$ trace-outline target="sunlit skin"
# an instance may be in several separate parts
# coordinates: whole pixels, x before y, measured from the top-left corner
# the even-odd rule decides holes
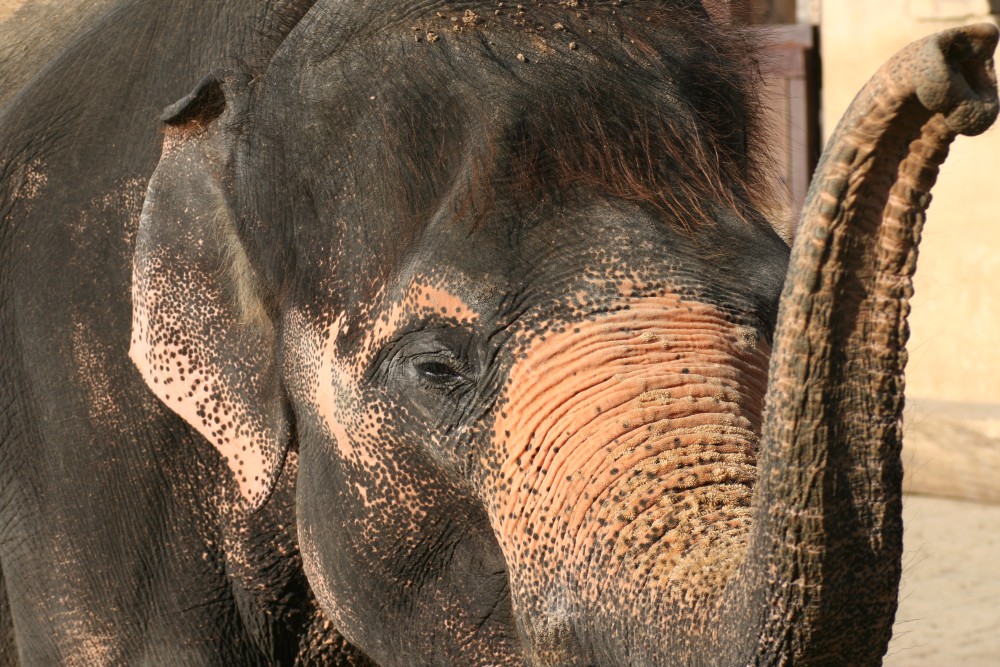
[[[887,648],[898,589],[902,535],[900,437],[906,311],[928,192],[953,137],[985,130],[998,112],[991,56],[999,33],[989,25],[950,30],[906,48],[859,95],[823,159],[792,250],[773,227],[756,101],[755,46],[712,5],[654,0],[453,5],[399,2],[159,3],[113,0],[116,10],[87,30],[0,114],[0,345],[0,435],[0,663],[16,648],[21,664],[261,665],[607,667],[718,664],[876,665]]]

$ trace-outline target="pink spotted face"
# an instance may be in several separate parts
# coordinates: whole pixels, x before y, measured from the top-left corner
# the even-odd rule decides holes
[[[405,31],[363,40],[372,51],[340,48],[361,34],[335,21],[314,23],[295,33],[301,51],[285,53],[277,63],[310,63],[256,88],[244,153],[249,199],[245,231],[275,288],[280,383],[289,407],[287,428],[299,452],[296,516],[304,569],[321,605],[337,628],[379,665],[655,665],[642,652],[696,631],[667,621],[669,601],[684,595],[689,606],[728,571],[713,564],[721,551],[743,548],[767,356],[788,249],[756,210],[746,120],[719,113],[744,99],[736,78],[705,85],[677,72],[701,72],[727,41],[702,43],[713,27],[691,3],[553,3],[507,12],[502,28],[474,9],[445,22],[450,38],[432,41],[442,16],[404,4],[380,17]],[[589,37],[575,50],[546,46],[537,60],[525,50],[577,30]],[[689,22],[696,48],[680,47],[679,37]],[[533,33],[533,20],[566,28]],[[700,583],[684,592],[674,584],[685,577]],[[395,66],[427,59],[427,68]]]
[[[416,273],[397,288],[379,291],[362,326],[342,314],[311,320],[295,309],[286,318],[286,374],[292,401],[301,409],[297,416],[302,455],[316,468],[300,473],[299,517],[301,546],[306,573],[325,611],[351,640],[389,655],[404,655],[415,643],[427,651],[445,651],[450,665],[477,656],[475,664],[519,664],[516,635],[512,633],[505,564],[495,548],[487,518],[470,484],[474,435],[482,429],[470,412],[482,413],[475,390],[482,361],[468,344],[480,324],[481,305],[471,284],[456,290],[462,276],[452,273],[446,279]],[[445,629],[465,638],[463,648],[454,648],[435,639]],[[405,599],[402,606],[379,604],[379,600]],[[407,632],[381,632],[389,627],[405,628]]]
[[[300,452],[298,516],[304,567],[323,607],[346,636],[385,664],[407,664],[394,657],[422,646],[421,661],[466,664],[603,664],[600,656],[627,655],[636,599],[654,609],[692,591],[674,583],[694,580],[707,588],[729,574],[715,559],[742,547],[748,524],[769,348],[768,297],[752,293],[779,287],[765,275],[743,276],[745,295],[727,299],[703,289],[700,273],[711,270],[695,251],[678,261],[660,227],[650,221],[606,211],[568,221],[562,231],[568,247],[557,249],[536,229],[506,248],[489,241],[496,255],[489,265],[454,250],[469,230],[441,242],[441,254],[413,263],[392,283],[378,287],[360,310],[292,308],[283,320],[284,375],[293,405]],[[627,237],[629,244],[592,243],[602,235]],[[437,640],[442,631],[464,638],[459,647]]]

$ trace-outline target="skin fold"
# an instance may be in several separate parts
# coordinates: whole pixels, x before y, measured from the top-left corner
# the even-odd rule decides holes
[[[825,152],[791,250],[767,221],[766,155],[756,117],[754,47],[717,8],[689,2],[361,3],[321,1],[213,5],[122,2],[0,108],[0,240],[0,451],[0,665],[102,664],[191,665],[805,665],[879,665],[891,634],[902,550],[899,447],[907,305],[928,192],[954,135],[981,133],[996,117],[995,28],[979,26],[942,33],[903,50],[862,91]],[[130,26],[99,62],[92,50],[119,25]]]

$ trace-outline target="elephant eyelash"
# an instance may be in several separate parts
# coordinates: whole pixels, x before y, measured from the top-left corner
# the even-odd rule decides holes
[[[474,378],[469,365],[447,353],[437,353],[439,354],[420,355],[410,360],[411,365],[417,373],[417,379],[420,384],[429,390],[445,394],[450,394],[474,383]]]
[[[420,374],[432,382],[443,382],[450,379],[455,381],[463,379],[465,377],[450,365],[437,361],[427,361],[417,364],[417,369]]]

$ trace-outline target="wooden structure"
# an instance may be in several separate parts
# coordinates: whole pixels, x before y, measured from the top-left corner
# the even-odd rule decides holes
[[[816,27],[805,24],[762,26],[754,29],[761,32],[761,39],[768,45],[762,55],[760,66],[765,85],[762,102],[768,115],[770,152],[775,165],[775,191],[778,198],[778,209],[785,209],[789,236],[794,230],[794,220],[804,200],[820,151],[819,105],[820,75]]]

